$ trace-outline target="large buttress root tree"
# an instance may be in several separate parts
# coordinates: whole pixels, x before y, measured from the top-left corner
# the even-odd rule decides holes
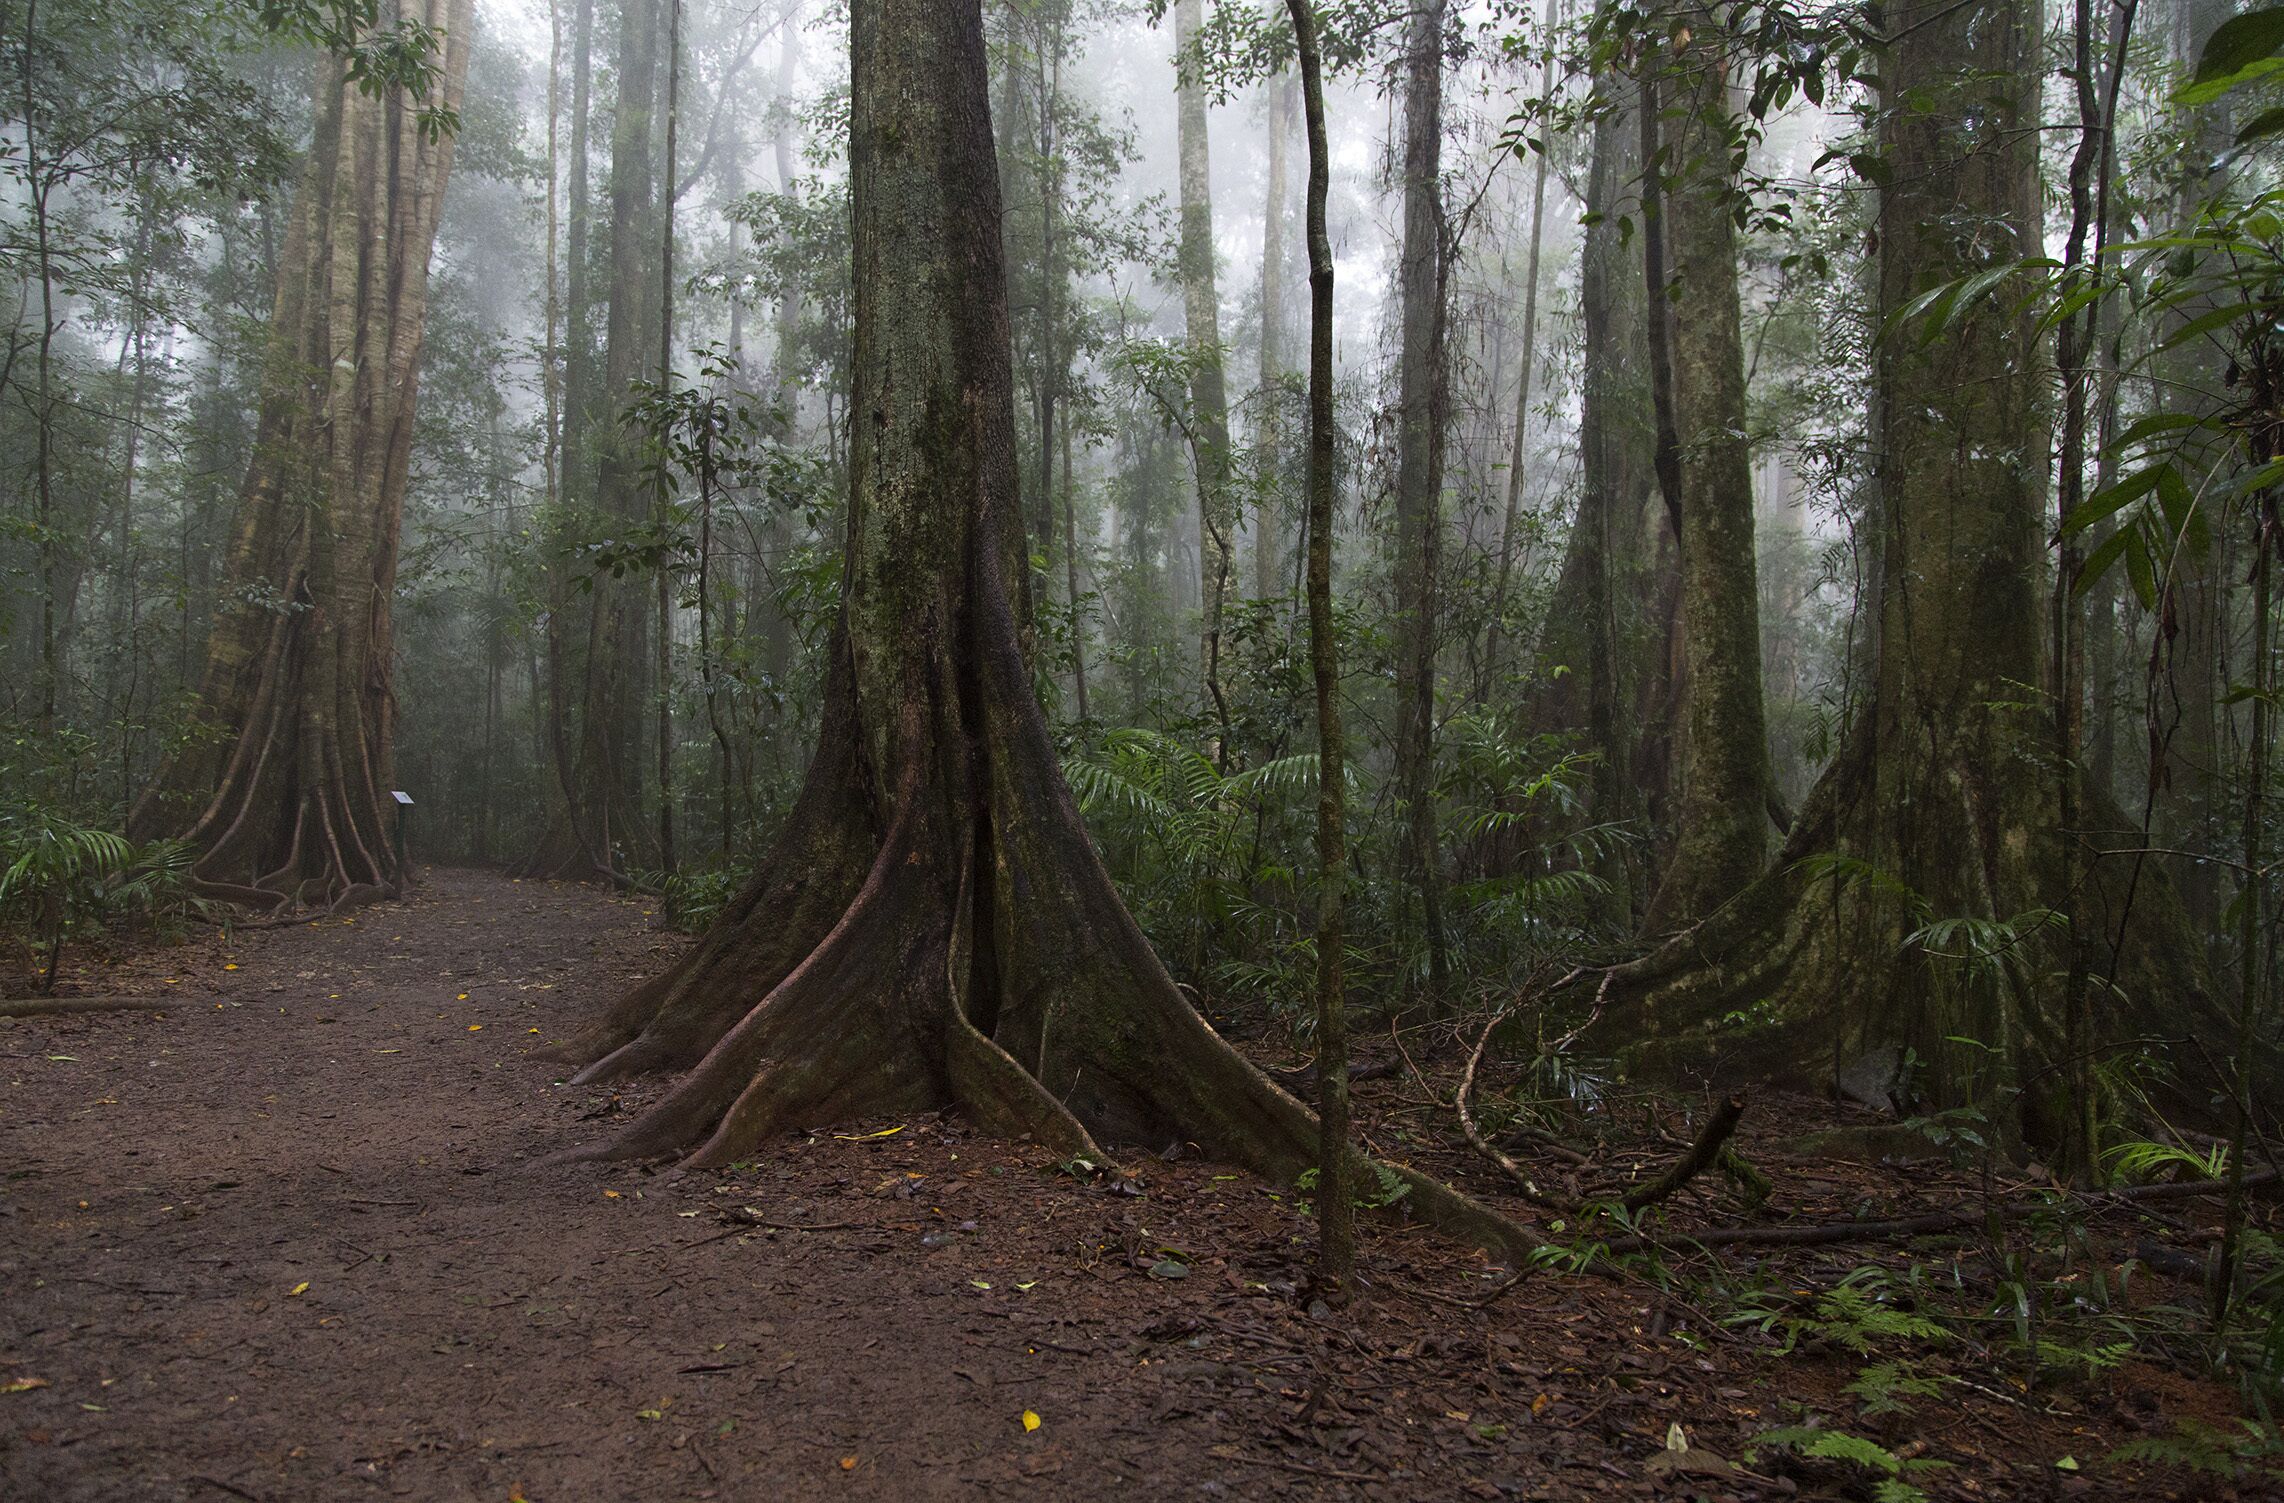
[[[979,0],[857,0],[851,12],[855,352],[852,481],[841,616],[832,639],[826,714],[804,791],[760,878],[676,968],[625,999],[578,1047],[591,1059],[583,1080],[689,1066],[689,1074],[622,1135],[589,1151],[595,1157],[683,1156],[700,1166],[730,1162],[771,1133],[854,1116],[958,1106],[985,1127],[1100,1160],[1099,1141],[1161,1147],[1186,1141],[1288,1183],[1316,1162],[1316,1120],[1227,1046],[1177,991],[1116,894],[1063,780],[1020,642],[1023,541],[1015,485],[1010,345]],[[1516,1253],[1529,1237],[1438,1184],[1419,1177],[1406,1205],[1483,1245]]]
[[[193,871],[211,893],[265,908],[294,903],[336,906],[389,892],[400,884],[387,805],[392,768],[391,607],[412,438],[429,260],[452,157],[453,135],[427,129],[426,108],[458,109],[471,52],[473,0],[401,0],[378,24],[417,19],[442,34],[428,100],[397,87],[367,93],[338,56],[320,64],[317,125],[280,263],[254,453],[236,511],[192,729],[165,759],[131,814],[130,831],[138,838],[185,836],[200,850]]]
[[[2063,1047],[2050,973],[2055,944],[2036,916],[2071,899],[2092,926],[2118,986],[2099,1006],[2110,1039],[2150,1026],[2163,1037],[2200,1024],[2208,1010],[2169,890],[2129,859],[2096,860],[2080,893],[2061,892],[2061,839],[2139,845],[2111,810],[2108,831],[2055,831],[2043,622],[2048,578],[2042,526],[2049,430],[2035,312],[2005,291],[1963,309],[1961,326],[1930,342],[1896,329],[1877,350],[1875,586],[1865,612],[1873,637],[1867,693],[1840,754],[1809,798],[1770,873],[1612,980],[1604,1037],[1650,1041],[1651,1063],[1831,1081],[1838,1066],[1915,1054],[1926,1072],[1915,1084],[1929,1104],[2003,1103],[2005,1087],[2052,1090]],[[1885,177],[1878,221],[1878,302],[1890,314],[1924,292],[2038,252],[2036,8],[2017,0],[1928,1],[1888,12],[1895,39],[1883,64]]]

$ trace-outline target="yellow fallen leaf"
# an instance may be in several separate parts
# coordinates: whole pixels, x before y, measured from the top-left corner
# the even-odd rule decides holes
[[[606,1190],[603,1192],[604,1198],[613,1199],[622,1198],[621,1192],[613,1190]]]
[[[234,963],[228,963],[223,966],[224,971],[235,971],[240,968]]]
[[[21,1393],[51,1386],[49,1380],[33,1377],[22,1377],[0,1384],[0,1393]]]
[[[1040,1417],[1034,1411],[1027,1409],[1022,1413],[1021,1420],[1025,1432],[1033,1432],[1040,1428],[1043,1422]]]
[[[388,1055],[394,1055],[403,1052],[399,1049],[391,1048],[379,1049],[375,1051],[377,1054]]]
[[[856,1455],[842,1457],[839,1464],[843,1471],[853,1471],[859,1465],[859,1459]]]
[[[469,994],[465,993],[461,993],[456,995],[456,1000],[468,1000]]]
[[[905,1130],[904,1124],[870,1133],[848,1135],[834,1134],[835,1139],[843,1141],[867,1141],[891,1137]]]
[[[297,1297],[307,1292],[311,1286],[309,1281],[303,1281],[289,1290],[289,1297]]]
[[[484,1025],[478,1024],[472,1024],[468,1026],[467,1031],[481,1031]]]

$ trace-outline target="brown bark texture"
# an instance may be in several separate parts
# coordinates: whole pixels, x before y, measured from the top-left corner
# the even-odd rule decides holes
[[[350,79],[342,60],[320,63],[317,125],[283,252],[264,371],[255,450],[236,510],[194,718],[131,811],[134,838],[185,836],[200,849],[193,872],[210,894],[266,909],[287,905],[338,907],[397,890],[402,880],[393,846],[391,609],[411,445],[430,256],[453,153],[453,136],[424,134],[418,104],[401,90],[369,95]],[[380,24],[415,17],[444,33],[435,103],[458,108],[471,52],[473,0],[407,0]]]

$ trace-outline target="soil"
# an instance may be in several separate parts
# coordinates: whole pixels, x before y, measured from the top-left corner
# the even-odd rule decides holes
[[[1196,1158],[1131,1155],[1132,1179],[1085,1176],[941,1118],[818,1124],[725,1173],[549,1162],[612,1129],[659,1088],[568,1088],[541,1048],[679,950],[639,902],[581,887],[434,870],[411,898],[336,919],[65,963],[74,990],[151,995],[153,1010],[0,1022],[0,1500],[414,1499],[589,1503],[599,1500],[1020,1497],[1667,1498],[1870,1497],[1873,1473],[1752,1447],[1760,1431],[1820,1415],[1927,1462],[1911,1479],[1937,1498],[2279,1497],[2259,1476],[2234,1481],[2105,1461],[2117,1445],[2196,1417],[2227,1424],[2229,1393],[2136,1364],[2080,1394],[1980,1372],[1898,1424],[1858,1418],[1850,1353],[1775,1350],[1639,1280],[1541,1274],[1512,1286],[1479,1256],[1387,1219],[1366,1235],[1364,1298],[1337,1312],[1311,1298],[1306,1206]],[[1745,1266],[1782,1282],[1833,1279],[1870,1255],[1843,1248]],[[1401,1084],[1366,1088],[1366,1123],[1389,1141],[1409,1108]],[[1802,1192],[1826,1210],[1862,1203],[1863,1185],[1826,1173]]]

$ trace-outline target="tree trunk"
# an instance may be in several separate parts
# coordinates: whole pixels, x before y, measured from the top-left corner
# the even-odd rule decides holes
[[[2028,928],[2060,899],[2046,706],[2022,703],[2044,678],[2043,494],[2048,438],[2035,310],[2004,290],[1967,308],[1941,340],[1883,339],[1877,352],[1877,549],[1870,696],[1769,872],[1717,914],[1615,976],[1603,1037],[1639,1040],[1637,1062],[1673,1071],[1720,1057],[1726,1070],[1829,1083],[1837,1066],[1884,1057],[1897,1092],[1929,1107],[1981,1103],[2005,1124],[2018,1108],[2004,1088],[2052,1075],[2028,1066],[2060,1057],[2060,1031],[2042,987],[2050,937],[2018,938],[1978,965],[1973,934],[1942,940],[1924,926],[1955,919]],[[1927,1],[1890,15],[1896,38],[1883,69],[1885,186],[1878,221],[1878,307],[1894,311],[1919,293],[2036,251],[2039,228],[2025,189],[2036,154],[2037,12],[2026,0],[1978,0],[1964,7]],[[2110,923],[2124,961],[2110,1030],[2201,1028],[2211,1012],[2170,891],[2144,873],[2130,919],[2121,918],[2129,861],[2102,861],[2094,850],[2084,902]],[[2057,1126],[2034,1099],[2022,1126],[2043,1137]],[[1803,860],[1826,851],[1838,858],[1803,871]],[[1919,1074],[1903,1080],[1899,1063],[1915,1054]]]
[[[1413,11],[1407,42],[1403,179],[1404,234],[1398,273],[1401,325],[1394,579],[1395,701],[1394,777],[1405,830],[1405,870],[1418,896],[1421,939],[1428,959],[1430,989],[1440,995],[1448,981],[1449,965],[1443,917],[1434,794],[1437,604],[1443,524],[1442,495],[1448,399],[1446,228],[1440,185],[1445,0],[1425,0]]]
[[[1190,54],[1201,26],[1201,0],[1173,0],[1178,73],[1177,93],[1180,221],[1178,264],[1184,298],[1185,335],[1192,361],[1190,435],[1198,496],[1201,663],[1204,706],[1226,730],[1229,718],[1220,678],[1222,620],[1232,590],[1235,528],[1226,388],[1219,332],[1206,93]],[[1228,752],[1224,745],[1217,749],[1216,761]]]
[[[337,906],[400,888],[388,808],[392,772],[391,603],[413,425],[429,259],[454,144],[422,133],[417,105],[400,91],[371,97],[348,78],[344,61],[330,57],[320,67],[318,123],[280,268],[254,456],[240,497],[202,679],[199,727],[161,766],[129,820],[135,838],[183,834],[201,850],[194,872],[214,893],[267,907],[294,902]],[[458,107],[472,42],[472,0],[409,0],[402,11],[444,31],[437,103]]]
[[[1652,925],[1698,918],[1755,880],[1765,860],[1772,793],[1762,687],[1759,602],[1734,213],[1737,194],[1726,36],[1712,10],[1684,10],[1690,42],[1671,65],[1645,63],[1645,87],[1668,84],[1678,108],[1662,115],[1668,149],[1660,165],[1662,226],[1645,223],[1645,240],[1662,233],[1671,254],[1673,284],[1650,287],[1650,320],[1671,322],[1672,481],[1678,486],[1681,654],[1671,857],[1648,917]]]
[[[1525,272],[1523,317],[1515,417],[1483,667],[1483,683],[1493,682],[1502,662],[1506,611],[1514,559],[1514,544],[1524,486],[1531,401],[1537,362],[1538,298],[1544,235],[1545,196],[1549,170],[1549,151],[1535,151],[1530,230]],[[1541,73],[1541,99],[1551,103],[1554,92],[1554,41],[1558,0],[1546,0],[1544,25],[1546,54]]]
[[[600,396],[594,438],[599,460],[591,526],[607,541],[623,541],[646,517],[640,437],[628,429],[612,406],[632,398],[634,383],[652,373],[662,309],[654,257],[659,250],[658,137],[663,31],[660,0],[622,0],[617,96],[611,142],[610,201],[610,287]],[[587,852],[610,873],[622,872],[633,845],[643,838],[634,812],[641,804],[640,738],[650,631],[639,581],[594,569],[585,580],[589,611],[573,823]]]
[[[1263,257],[1260,288],[1261,322],[1255,442],[1254,594],[1265,599],[1285,595],[1284,548],[1276,482],[1280,443],[1281,383],[1285,372],[1284,335],[1286,261],[1288,256],[1285,223],[1288,193],[1288,143],[1292,128],[1294,82],[1290,74],[1279,74],[1269,81],[1267,181],[1264,211]]]
[[[1585,824],[1637,820],[1660,793],[1637,726],[1663,701],[1664,669],[1662,622],[1670,594],[1671,533],[1653,475],[1651,399],[1638,354],[1645,346],[1641,237],[1621,232],[1622,200],[1638,176],[1640,135],[1634,109],[1622,107],[1601,114],[1594,126],[1579,293],[1584,348],[1580,415],[1581,495],[1534,656],[1525,725],[1581,734],[1582,749],[1594,754]],[[1595,867],[1613,888],[1608,904],[1613,922],[1630,922],[1643,898],[1620,849],[1612,845]]]
[[[1320,1123],[1318,1204],[1321,1272],[1336,1291],[1352,1277],[1354,1260],[1353,1185],[1350,1176],[1348,1065],[1344,963],[1344,902],[1347,877],[1343,732],[1339,701],[1338,645],[1332,610],[1332,518],[1335,486],[1334,373],[1334,261],[1326,222],[1330,169],[1317,30],[1311,0],[1290,0],[1303,86],[1308,137],[1307,239],[1311,297],[1309,395],[1307,598],[1310,654],[1318,725],[1319,763],[1316,842],[1319,859],[1315,1044]]]
[[[584,1157],[684,1154],[699,1165],[726,1164],[771,1135],[821,1121],[959,1105],[990,1131],[1028,1134],[1053,1153],[1104,1162],[1097,1140],[1158,1146],[1189,1141],[1288,1183],[1316,1160],[1317,1121],[1225,1045],[1175,988],[1116,894],[1063,779],[1019,639],[1026,575],[1016,485],[1010,337],[979,0],[856,0],[851,9],[852,106],[850,152],[855,292],[854,443],[842,610],[830,644],[825,719],[803,793],[760,876],[680,965],[625,998],[583,1043],[589,1081],[645,1068],[696,1067],[626,1131]],[[1509,1254],[1529,1246],[1528,1234],[1416,1175],[1407,1206]]]

